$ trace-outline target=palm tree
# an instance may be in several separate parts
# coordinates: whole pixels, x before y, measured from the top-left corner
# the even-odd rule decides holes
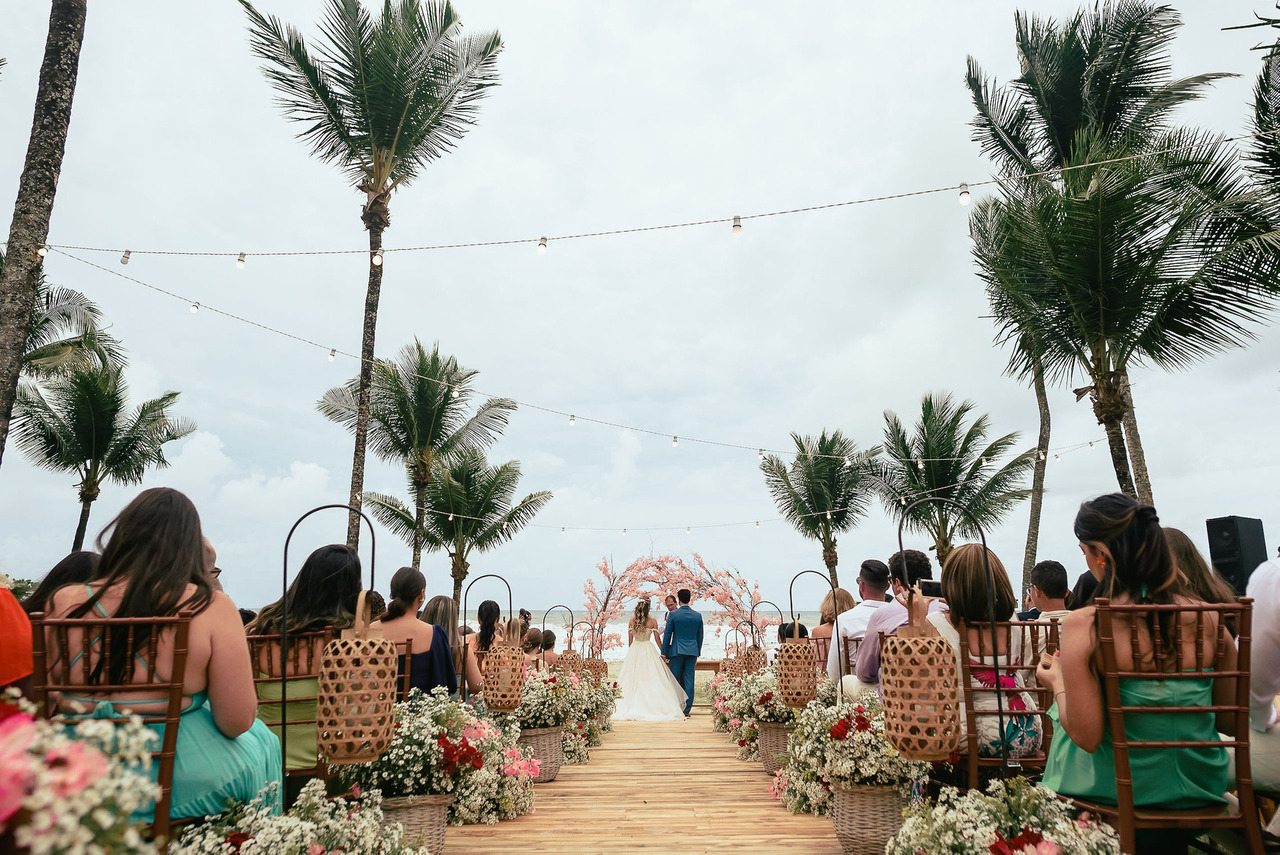
[[[486,448],[501,433],[517,404],[506,398],[484,400],[468,418],[472,379],[479,372],[459,366],[455,357],[440,355],[438,342],[428,354],[416,337],[414,343],[403,347],[394,363],[378,361],[374,368],[369,406],[369,441],[374,453],[385,460],[404,464],[414,508],[411,546],[413,568],[420,568],[427,490],[436,460],[466,448]],[[359,413],[359,378],[325,392],[317,408],[328,418],[354,431]]]
[[[455,10],[449,2],[387,1],[376,19],[356,0],[331,0],[321,26],[322,46],[310,52],[298,30],[273,16],[263,16],[246,0],[241,0],[250,20],[251,43],[287,117],[306,125],[299,136],[319,159],[337,165],[366,197],[361,216],[369,235],[369,263],[358,384],[350,504],[358,509],[362,498],[378,306],[383,272],[382,233],[390,226],[389,200],[393,190],[414,180],[426,165],[447,153],[475,121],[479,100],[497,83],[496,58],[503,44],[497,32],[464,37]],[[359,516],[349,514],[348,544],[359,544]]]
[[[127,391],[121,367],[99,364],[77,368],[48,382],[45,394],[35,384],[22,384],[15,408],[15,434],[17,445],[36,466],[58,472],[73,472],[80,476],[78,491],[82,511],[71,550],[79,550],[83,543],[92,503],[99,497],[101,486],[110,480],[123,485],[140,484],[149,468],[167,466],[163,445],[193,433],[196,427],[190,420],[171,417],[169,410],[180,395],[170,391],[127,412]]]
[[[36,299],[40,256],[36,253],[46,241],[70,120],[84,30],[87,0],[53,0],[44,57],[40,71],[32,127],[7,240],[8,263],[0,274],[0,460],[5,447],[29,333],[29,326]]]
[[[853,441],[837,430],[828,434],[825,428],[817,438],[791,433],[796,455],[789,468],[777,455],[767,455],[760,466],[770,493],[781,514],[805,538],[816,540],[822,545],[822,557],[832,583],[838,587],[838,559],[836,534],[852,529],[867,513],[873,493],[873,460],[879,452],[878,446],[860,453]]]
[[[876,491],[896,524],[905,520],[906,530],[931,535],[939,562],[944,562],[956,536],[973,537],[998,525],[1016,505],[1031,494],[1021,486],[1036,454],[1034,449],[1018,454],[1002,465],[997,462],[1015,447],[1019,435],[1011,432],[988,443],[989,416],[982,414],[967,423],[977,404],[968,399],[957,405],[950,393],[930,393],[923,396],[920,417],[909,435],[896,413],[885,411],[885,458],[877,462]],[[910,507],[915,501],[926,498],[944,498],[958,503],[972,515],[960,514],[947,505],[933,503]]]
[[[1076,393],[1091,399],[1096,417],[1105,429],[1120,488],[1150,503],[1152,493],[1128,381],[1131,367],[1146,362],[1165,368],[1178,367],[1247,340],[1246,316],[1267,302],[1262,293],[1275,291],[1275,205],[1253,195],[1236,157],[1210,136],[1170,126],[1172,109],[1195,98],[1222,73],[1170,80],[1167,49],[1181,20],[1174,9],[1145,2],[1106,3],[1081,11],[1062,24],[1018,13],[1014,25],[1023,74],[1006,87],[997,87],[970,57],[968,83],[976,110],[974,137],[1005,174],[1000,200],[976,208],[971,224],[978,261],[1005,341],[1032,336],[1050,380],[1067,381],[1079,373],[1090,381]],[[1035,181],[1015,177],[1042,171],[1058,172]],[[1130,155],[1140,160],[1103,164]]]
[[[366,493],[374,517],[409,544],[420,535],[428,550],[444,549],[450,557],[454,601],[460,604],[463,584],[470,568],[468,559],[473,552],[487,552],[508,541],[527,524],[553,497],[550,491],[533,492],[514,504],[513,499],[520,475],[519,461],[511,461],[491,468],[479,448],[467,448],[448,458],[439,458],[425,495],[428,513],[418,535],[413,512],[402,502],[389,495]]]
[[[1255,176],[1268,192],[1280,194],[1280,43],[1276,44],[1275,51],[1266,56],[1254,89],[1255,105],[1252,130],[1257,136],[1252,140],[1248,153],[1248,159]],[[1280,28],[1280,20],[1274,25]]]

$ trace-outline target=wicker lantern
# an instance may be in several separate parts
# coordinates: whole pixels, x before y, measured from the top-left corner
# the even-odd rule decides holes
[[[498,642],[495,636],[495,643],[490,648],[487,655],[483,691],[485,704],[488,709],[498,712],[514,712],[519,706],[522,697],[525,663],[522,651],[517,647]]]
[[[373,761],[389,747],[394,728],[394,705],[397,687],[397,648],[395,643],[383,637],[381,628],[369,628],[365,591],[360,592],[358,599],[355,625],[325,647],[320,666],[317,699],[317,751],[329,766]]]
[[[747,650],[743,660],[743,674],[748,675],[763,671],[767,666],[767,655],[765,651],[758,646],[753,645]]]
[[[903,756],[915,760],[932,761],[945,760],[958,748],[960,734],[959,697],[956,673],[956,654],[949,643],[938,635],[925,618],[926,604],[923,597],[914,596],[909,604],[909,624],[898,629],[895,635],[881,634],[881,674],[886,738]]]
[[[608,665],[604,660],[598,657],[589,657],[583,661],[583,669],[585,673],[591,676],[597,685],[602,685],[607,677],[608,671]]]
[[[742,662],[740,657],[735,656],[727,659],[723,667],[723,671],[728,679],[736,679],[742,677]]]
[[[581,678],[584,670],[583,659],[576,651],[570,649],[560,654],[557,661],[552,667],[553,673],[562,674],[567,674],[572,673]]]
[[[816,698],[817,677],[815,653],[808,641],[798,637],[798,622],[793,622],[797,625],[796,635],[787,639],[781,646],[776,656],[778,680],[781,697],[786,706],[793,709],[802,709]]]

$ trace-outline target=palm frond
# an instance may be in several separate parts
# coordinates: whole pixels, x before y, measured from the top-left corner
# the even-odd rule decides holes
[[[389,495],[373,492],[363,492],[364,507],[374,519],[407,545],[412,548],[414,542],[415,516],[413,510],[401,500]],[[424,543],[424,548],[433,551],[439,548],[438,544],[428,546]]]
[[[1265,57],[1262,68],[1254,88],[1254,104],[1253,131],[1260,135],[1251,141],[1248,154],[1254,170],[1270,188],[1280,188],[1280,52],[1274,52]]]

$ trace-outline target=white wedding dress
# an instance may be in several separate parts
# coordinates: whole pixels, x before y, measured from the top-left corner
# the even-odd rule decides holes
[[[650,639],[656,634],[652,628],[645,628],[639,633],[635,633],[621,668],[618,680],[622,695],[616,706],[613,720],[654,722],[683,720],[686,695],[667,665],[661,658],[658,647]]]

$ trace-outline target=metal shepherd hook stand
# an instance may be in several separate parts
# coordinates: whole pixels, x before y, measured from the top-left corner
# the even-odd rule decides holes
[[[288,718],[287,714],[288,640],[288,559],[290,542],[296,530],[305,519],[318,512],[331,509],[341,509],[359,514],[369,528],[370,557],[369,566],[369,590],[373,589],[375,581],[376,543],[374,528],[370,519],[362,510],[346,504],[328,504],[311,509],[297,519],[289,531],[284,545],[283,562],[281,609],[281,651],[280,655],[281,675],[281,716],[280,739],[282,755],[282,762],[287,771],[287,764]]]
[[[467,599],[471,587],[481,580],[489,578],[495,578],[499,580],[508,588],[508,623],[512,619],[513,607],[513,598],[510,585],[505,578],[497,574],[485,574],[474,579],[467,585],[463,595],[463,608],[459,618],[465,624],[467,611],[466,607]],[[463,645],[462,674],[466,675],[466,666],[468,646],[464,641]],[[463,684],[463,697],[464,701],[468,700],[470,694],[464,677]]]
[[[796,574],[791,581],[789,589],[789,608],[793,623],[798,624],[798,618],[794,609],[794,584],[802,576],[808,574],[817,575],[825,581],[831,589],[833,597],[833,609],[834,605],[836,586],[828,575],[812,569],[808,569]],[[845,672],[845,664],[843,654],[843,644],[839,634],[837,612],[833,622],[831,642],[837,647],[837,660],[839,672],[842,677]],[[838,679],[837,684],[837,702],[843,701],[843,679]],[[821,667],[825,668],[825,663],[819,663]]]
[[[761,605],[768,605],[773,607],[779,613],[779,627],[785,622],[785,617],[783,612],[777,604],[770,600],[762,599],[752,605],[749,617],[753,632],[753,643],[760,652],[760,657],[763,661],[762,667],[767,666],[767,655],[764,651],[764,646],[758,636],[758,629],[755,624],[754,619],[754,613],[757,607]],[[747,655],[747,661],[744,663],[749,670],[752,666],[750,661],[751,651],[749,648]]]
[[[1005,740],[1005,723],[1004,694],[1001,690],[998,636],[996,625],[994,590],[994,577],[989,562],[989,553],[984,531],[975,516],[966,508],[954,500],[943,497],[926,497],[913,502],[903,510],[898,527],[898,538],[899,552],[904,551],[903,530],[911,511],[920,505],[937,504],[950,506],[968,518],[977,532],[983,548],[983,564],[988,583],[987,592],[988,614],[992,639],[992,668],[996,686],[997,718],[1001,751],[1001,773],[1020,772],[1021,764],[1009,761],[1008,746]]]

